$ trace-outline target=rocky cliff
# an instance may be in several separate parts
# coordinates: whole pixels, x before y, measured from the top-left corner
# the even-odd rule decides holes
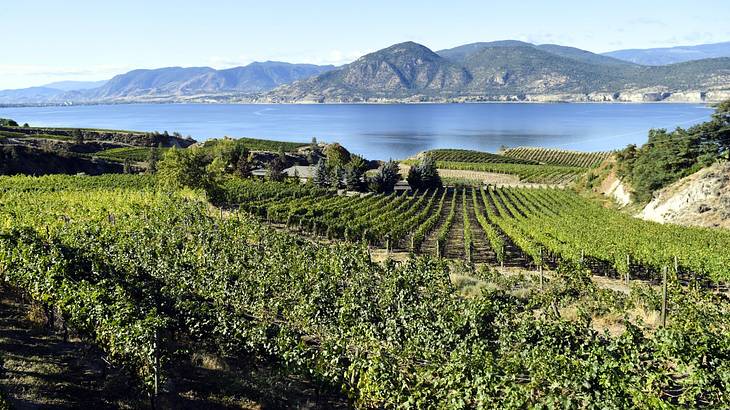
[[[701,170],[659,191],[654,198],[641,212],[638,216],[643,219],[664,223],[671,223],[695,226],[730,228],[730,162],[722,162]]]

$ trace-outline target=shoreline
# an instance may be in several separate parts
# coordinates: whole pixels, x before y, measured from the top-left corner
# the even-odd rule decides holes
[[[0,104],[0,109],[9,108],[15,109],[20,108],[68,107],[103,106],[130,105],[206,105],[210,106],[219,105],[250,105],[273,106],[326,106],[359,105],[383,106],[390,105],[396,106],[403,105],[466,105],[499,104],[551,105],[566,104],[607,105],[649,105],[653,104],[680,105],[698,105],[710,107],[723,101],[472,101],[456,102],[438,101],[380,102],[312,102],[308,101],[298,102],[213,102],[191,101],[133,101],[128,102],[107,102],[64,104]]]

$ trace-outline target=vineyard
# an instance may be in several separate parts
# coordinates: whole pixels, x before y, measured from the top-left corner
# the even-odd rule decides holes
[[[472,162],[459,162],[437,161],[436,165],[439,169],[475,171],[511,175],[517,175],[521,182],[543,184],[566,184],[571,182],[577,177],[585,172],[585,168],[561,166],[524,164],[502,163]],[[416,162],[412,160],[400,161],[406,165],[411,165]]]
[[[486,152],[460,149],[433,149],[420,154],[432,157],[435,161],[456,162],[491,163],[503,163],[526,164],[539,164],[539,162],[531,160],[505,156]]]
[[[556,149],[536,147],[517,147],[504,150],[503,155],[505,157],[550,165],[591,168],[598,166],[612,154],[609,152],[584,152]]]
[[[122,162],[126,160],[129,160],[137,162],[143,162],[149,159],[152,148],[144,147],[126,147],[122,148],[113,148],[102,151],[95,154],[94,155],[98,157],[114,161],[118,161]],[[160,156],[163,152],[169,148],[160,148]]]
[[[271,222],[285,225],[294,230],[334,238],[366,242],[377,246],[466,259],[476,262],[501,263],[513,258],[529,265],[540,266],[549,263],[556,265],[558,261],[585,266],[603,273],[633,277],[657,278],[662,269],[672,267],[687,275],[717,282],[730,281],[730,252],[730,233],[716,230],[665,225],[639,220],[615,211],[603,208],[567,190],[512,188],[462,188],[389,195],[345,196],[295,185],[286,185],[278,188],[270,183],[238,182],[229,186],[229,195],[223,202],[239,204],[242,208]],[[461,239],[456,242],[451,240],[455,235]]]
[[[628,272],[649,274],[677,260],[678,273],[691,273],[718,280],[727,278],[729,235],[715,231],[667,227],[633,220],[596,206],[567,191],[548,189],[442,189],[403,195],[344,196],[295,184],[230,179],[211,199],[234,207],[214,210],[200,192],[163,190],[152,177],[122,176],[101,177],[0,177],[0,275],[4,283],[59,317],[63,327],[105,351],[110,362],[130,370],[152,398],[175,394],[173,364],[188,360],[192,352],[211,352],[233,362],[255,356],[279,363],[292,375],[314,377],[319,392],[342,391],[352,406],[361,408],[428,407],[461,408],[520,408],[540,406],[577,408],[727,407],[730,403],[730,302],[715,295],[671,284],[666,290],[671,318],[661,329],[629,317],[628,311],[657,310],[658,293],[651,287],[638,285],[627,295],[594,287],[586,270],[604,264],[623,272],[622,260],[629,255]],[[485,267],[459,271],[485,286],[478,295],[463,296],[451,275],[456,272],[441,258],[411,258],[401,263],[372,263],[366,243],[476,261],[535,263],[569,262],[538,287],[531,279],[506,277]],[[626,318],[613,333],[596,329],[594,320],[622,314]],[[322,237],[347,239],[322,244]]]

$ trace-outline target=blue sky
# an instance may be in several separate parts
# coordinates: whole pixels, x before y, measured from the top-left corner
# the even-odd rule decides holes
[[[115,1],[67,0],[11,0],[0,3],[2,56],[0,60],[0,89],[25,87],[61,80],[100,80],[136,68],[152,68],[170,66],[208,66],[223,68],[265,60],[336,64],[346,63],[365,53],[402,41],[412,40],[437,50],[471,42],[509,39],[569,45],[597,52],[626,48],[643,48],[730,41],[730,8],[727,0],[635,0],[471,1],[461,0],[439,1],[424,0],[418,1],[375,0],[363,1],[241,1],[135,0]]]

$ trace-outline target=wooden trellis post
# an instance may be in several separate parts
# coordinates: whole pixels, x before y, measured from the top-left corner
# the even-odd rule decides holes
[[[630,256],[628,253],[626,257],[627,265],[627,269],[626,273],[625,280],[627,286],[629,285],[630,277]]]
[[[662,327],[666,327],[667,315],[667,269],[666,265],[663,269],[662,290],[661,325]]]
[[[540,255],[539,274],[539,281],[540,289],[542,290],[544,289],[543,260],[543,251],[541,247],[540,251]]]

